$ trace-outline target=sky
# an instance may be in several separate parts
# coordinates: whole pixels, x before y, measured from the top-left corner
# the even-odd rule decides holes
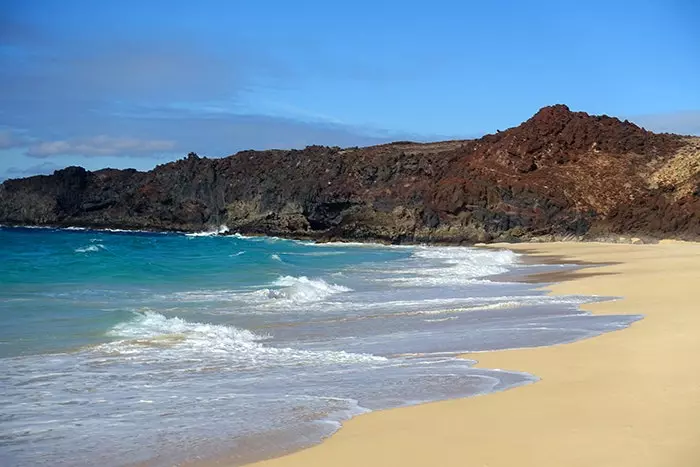
[[[520,124],[545,105],[564,103],[574,110],[625,117],[651,130],[700,135],[700,3],[694,0],[460,1],[199,0],[195,2],[151,1],[0,0],[0,179],[47,173],[67,165],[81,165],[91,170],[107,167],[147,169],[193,152],[210,157],[222,157],[244,149],[299,148],[312,144],[359,146],[406,139],[419,141],[476,137]]]

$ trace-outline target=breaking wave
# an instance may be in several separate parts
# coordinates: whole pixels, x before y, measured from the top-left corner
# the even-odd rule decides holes
[[[512,266],[518,262],[518,254],[508,250],[496,251],[462,247],[416,247],[412,258],[421,260],[422,266],[413,270],[408,274],[400,274],[390,279],[391,282],[411,286],[434,286],[457,285],[473,282],[488,276],[506,273]]]
[[[306,303],[320,301],[332,295],[352,291],[350,288],[340,285],[334,284],[330,284],[322,279],[310,279],[305,276],[296,277],[292,276],[282,276],[273,283],[279,289],[266,289],[262,292],[269,298],[286,300],[295,303]]]
[[[216,229],[206,231],[190,233],[184,234],[188,237],[210,237],[214,236],[223,235],[229,232],[229,228],[225,225],[221,225]]]
[[[271,336],[256,334],[248,330],[227,325],[190,322],[178,317],[167,317],[159,313],[147,311],[138,314],[131,320],[116,325],[106,334],[118,340],[98,346],[96,350],[106,353],[132,357],[136,359],[164,361],[173,360],[181,361],[185,359],[208,355],[208,363],[215,363],[217,358],[225,360],[226,364],[235,367],[256,368],[262,366],[316,365],[337,364],[373,363],[385,362],[387,358],[366,354],[360,354],[341,351],[312,351],[289,348],[266,346],[260,343]]]
[[[312,279],[305,276],[281,276],[269,285],[272,287],[259,289],[252,291],[228,290],[197,290],[173,293],[168,296],[158,296],[158,298],[168,298],[180,302],[240,302],[250,305],[258,305],[263,307],[274,306],[292,307],[301,304],[307,304],[321,301],[333,295],[350,292],[353,290],[344,286],[327,282],[321,278]]]
[[[77,253],[84,253],[97,252],[105,248],[103,245],[99,244],[93,244],[86,246],[78,248],[77,247],[74,251]]]

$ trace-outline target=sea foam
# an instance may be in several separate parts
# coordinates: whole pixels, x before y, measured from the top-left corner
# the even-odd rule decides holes
[[[229,228],[225,225],[218,226],[218,228],[200,232],[196,232],[184,234],[188,237],[210,237],[214,236],[223,235],[229,232]]]
[[[231,290],[198,290],[179,292],[158,298],[168,299],[180,302],[237,302],[265,308],[273,308],[280,307],[284,308],[293,307],[300,304],[308,304],[322,301],[334,295],[343,293],[352,292],[351,288],[341,285],[327,282],[320,278],[310,278],[306,276],[280,276],[267,287],[251,291]]]
[[[97,252],[104,248],[104,246],[100,244],[93,244],[86,246],[78,248],[77,247],[74,251],[77,253],[84,253]]]
[[[281,276],[272,284],[280,288],[276,289],[266,289],[264,292],[268,298],[279,300],[286,300],[293,303],[306,303],[320,301],[332,295],[352,291],[352,289],[341,285],[331,284],[322,279],[311,279],[305,276],[296,277],[292,276]]]
[[[330,435],[342,420],[362,411],[475,395],[533,382],[536,378],[519,373],[474,368],[470,362],[452,357],[460,353],[565,343],[625,327],[640,317],[588,314],[577,308],[591,297],[552,297],[528,283],[502,283],[484,275],[520,267],[513,253],[468,248],[330,244],[314,245],[263,237],[230,236],[196,241],[182,235],[123,235],[67,232],[55,229],[30,233],[12,229],[2,232],[1,264],[14,282],[0,291],[1,331],[15,341],[0,348],[10,358],[2,358],[3,421],[0,425],[0,451],[12,449],[13,465],[54,466],[139,464],[177,465],[223,451],[246,455],[245,463],[306,447]],[[271,254],[279,254],[285,263],[270,261]],[[38,321],[33,311],[48,308]]]
[[[154,361],[178,360],[184,358],[194,358],[200,355],[209,355],[209,364],[215,364],[217,358],[235,367],[256,368],[263,366],[275,366],[374,363],[384,362],[387,358],[366,354],[361,354],[342,351],[312,351],[289,348],[265,346],[260,342],[269,339],[270,335],[259,335],[248,330],[226,325],[190,322],[178,317],[168,317],[156,312],[147,311],[139,314],[132,319],[116,325],[107,334],[118,340],[98,346],[96,350],[109,354],[127,355],[138,360]]]
[[[416,260],[418,267],[414,269],[408,274],[400,272],[389,280],[398,284],[409,286],[439,286],[458,285],[482,280],[486,277],[504,273],[518,262],[518,255],[511,251],[506,250],[500,251],[484,250],[465,247],[421,247],[415,247],[412,257]]]

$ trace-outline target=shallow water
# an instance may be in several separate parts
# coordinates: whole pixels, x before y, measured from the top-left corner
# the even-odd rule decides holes
[[[274,238],[2,228],[0,232],[0,384],[0,462],[4,465],[122,465],[146,461],[159,466],[230,453],[239,464],[311,445],[335,431],[343,420],[365,411],[479,394],[534,382],[537,377],[521,373],[472,368],[472,362],[455,358],[458,353],[563,343],[626,327],[639,316],[593,316],[579,311],[579,305],[599,298],[578,296],[550,297],[529,284],[490,281],[488,277],[512,277],[542,268],[520,264],[515,253],[455,247],[397,247],[344,244],[317,245]]]

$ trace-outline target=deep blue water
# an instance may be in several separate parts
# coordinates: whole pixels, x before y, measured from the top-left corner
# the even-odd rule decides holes
[[[239,464],[310,445],[335,431],[343,420],[365,411],[478,394],[534,382],[536,375],[472,368],[473,362],[454,358],[458,353],[570,342],[627,326],[638,316],[590,316],[577,308],[592,297],[549,297],[531,285],[494,279],[523,274],[538,267],[521,265],[515,253],[455,247],[397,247],[344,244],[315,244],[277,239],[77,230],[0,228],[0,455],[0,465],[124,465],[140,462],[166,466],[193,459],[232,454]]]

